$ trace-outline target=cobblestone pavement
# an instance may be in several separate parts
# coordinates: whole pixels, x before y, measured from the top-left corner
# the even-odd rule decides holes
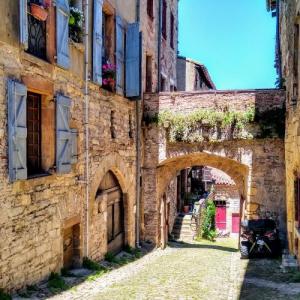
[[[300,299],[300,284],[287,284],[286,275],[282,273],[279,267],[280,262],[276,260],[241,260],[232,240],[224,240],[213,244],[208,242],[188,244],[173,243],[165,250],[156,250],[137,261],[105,275],[93,281],[87,281],[68,291],[51,298],[53,300],[85,299],[90,300],[144,300],[148,299],[155,300],[190,300],[194,299],[205,300],[250,300],[278,299],[293,300]]]

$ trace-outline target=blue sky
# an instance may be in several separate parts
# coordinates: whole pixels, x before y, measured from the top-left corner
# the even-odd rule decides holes
[[[266,10],[266,0],[179,0],[179,50],[180,54],[198,61],[206,65],[218,89],[273,88],[276,80],[276,73],[274,67],[275,43],[276,21]]]

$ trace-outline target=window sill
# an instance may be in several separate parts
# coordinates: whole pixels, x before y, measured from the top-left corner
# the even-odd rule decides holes
[[[53,174],[46,172],[45,173],[41,173],[32,175],[28,175],[27,181],[28,180],[30,180],[39,178],[52,176]]]
[[[74,41],[70,38],[69,39],[69,44],[75,48],[79,51],[83,53],[84,53],[85,48],[83,43],[78,43]]]
[[[38,67],[45,68],[50,72],[52,72],[53,68],[53,65],[47,61],[37,57],[32,54],[29,53],[24,51],[21,55],[21,59],[33,64],[37,65]]]

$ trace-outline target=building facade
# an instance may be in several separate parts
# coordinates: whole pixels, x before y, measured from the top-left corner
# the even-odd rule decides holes
[[[215,90],[216,88],[206,67],[206,66],[188,58],[179,56],[177,58],[177,85],[178,91],[186,91],[209,90]]]
[[[118,252],[125,244],[135,247],[136,235],[137,174],[139,167],[137,157],[138,128],[141,120],[137,112],[141,107],[142,91],[146,89],[146,83],[151,86],[151,91],[158,92],[160,83],[159,72],[175,81],[164,83],[167,89],[176,84],[176,62],[173,58],[177,50],[177,1],[144,1],[98,0],[60,0],[54,1],[21,0],[17,1],[6,1],[0,4],[2,22],[0,28],[0,88],[1,118],[0,147],[1,159],[0,234],[1,238],[0,249],[0,287],[9,290],[14,290],[46,278],[52,272],[59,272],[61,268],[78,267],[85,256],[95,260],[101,260],[107,252]],[[159,38],[160,27],[165,24],[162,43]],[[147,10],[152,2],[153,15]],[[145,71],[147,63],[151,73]],[[149,58],[152,54],[151,64]]]
[[[278,74],[278,85],[282,86],[286,91],[286,124],[285,147],[286,175],[286,194],[287,216],[287,224],[289,248],[291,252],[297,256],[299,261],[300,255],[299,231],[300,211],[300,158],[299,131],[300,117],[299,94],[300,81],[299,80],[299,47],[300,43],[299,34],[300,18],[299,20],[300,8],[300,1],[296,0],[286,1],[276,1],[267,1],[268,10],[272,12],[273,16],[277,16],[277,34],[276,57],[276,63]]]

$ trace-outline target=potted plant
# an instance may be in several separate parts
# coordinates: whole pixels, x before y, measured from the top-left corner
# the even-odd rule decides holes
[[[83,12],[77,8],[73,7],[70,7],[69,29],[69,35],[72,40],[77,43],[82,43],[83,39],[83,22],[84,18],[83,16]]]
[[[102,67],[103,78],[102,87],[110,91],[114,91],[115,87],[116,68],[117,67],[113,64],[105,63]]]
[[[46,7],[43,2],[39,1],[34,1],[30,2],[30,12],[32,16],[38,20],[42,21],[46,21],[46,20],[48,16],[48,12],[46,8]]]

